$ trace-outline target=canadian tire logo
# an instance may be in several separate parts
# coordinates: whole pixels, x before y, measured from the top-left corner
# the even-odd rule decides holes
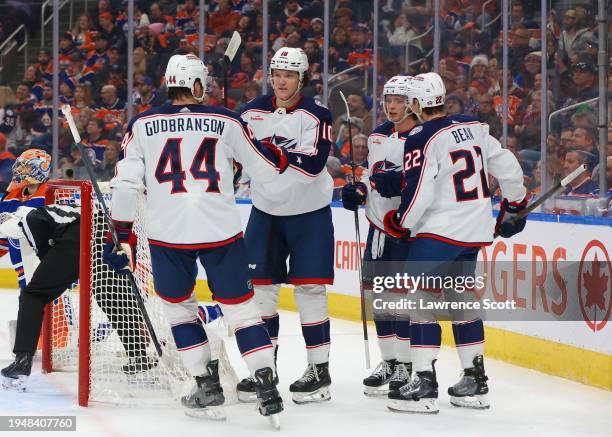
[[[577,287],[581,312],[586,323],[593,332],[601,331],[607,323],[610,317],[612,306],[612,267],[609,255],[604,245],[599,240],[592,240],[586,246],[582,254],[578,272]]]

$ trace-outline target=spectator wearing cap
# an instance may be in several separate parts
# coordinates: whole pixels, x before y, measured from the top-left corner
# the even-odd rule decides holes
[[[594,156],[590,153],[577,149],[571,149],[566,153],[563,165],[563,176],[569,175],[581,165],[586,164],[588,169],[570,183],[563,193],[566,195],[588,195],[598,188],[597,184],[592,180],[590,171],[593,167],[593,160]]]
[[[115,26],[113,15],[109,12],[104,12],[100,14],[99,19],[100,33],[106,36],[109,44],[109,46],[116,46],[123,52],[127,45],[124,33],[121,29]]]
[[[572,77],[574,88],[574,95],[565,102],[566,106],[591,99],[598,96],[597,86],[597,79],[595,66],[591,57],[585,53],[578,56],[577,61],[571,67]]]
[[[521,87],[527,89],[532,89],[537,88],[535,85],[535,76],[541,72],[541,57],[542,55],[540,51],[534,51],[529,53],[524,57],[524,61],[515,78],[515,82]]]
[[[349,65],[366,64],[371,65],[373,58],[373,53],[371,47],[369,28],[363,24],[358,24],[353,27],[350,34],[350,51],[348,55],[347,61]]]
[[[577,51],[576,45],[584,38],[588,39],[593,37],[592,33],[582,20],[578,20],[578,15],[575,9],[568,9],[565,13],[563,23],[563,30],[561,33],[559,41],[559,51],[569,58],[572,58]]]
[[[469,67],[471,61],[471,57],[465,54],[465,43],[462,39],[456,38],[448,43],[445,48],[448,53],[448,58],[453,59],[458,63],[457,67],[463,68],[466,75],[468,73]]]
[[[345,115],[338,118],[342,123],[339,129],[339,134],[335,145],[339,153],[334,154],[344,160],[350,160],[350,147],[348,123]],[[351,134],[354,140],[356,135],[362,133],[364,126],[363,120],[360,118],[351,116]]]
[[[60,66],[60,70],[65,70],[69,65],[71,61],[71,56],[76,51],[74,46],[72,34],[66,32],[61,36],[59,44],[59,48],[58,61]]]
[[[479,94],[485,94],[492,88],[494,84],[491,78],[486,73],[489,63],[488,58],[484,55],[477,55],[472,60],[470,64],[470,72],[468,78],[469,87],[476,89]]]
[[[2,133],[0,133],[0,189],[3,193],[5,191],[12,179],[12,167],[16,159],[14,155],[6,150],[7,142],[6,136]]]
[[[239,12],[232,10],[232,5],[230,0],[220,0],[216,11],[208,15],[208,19],[207,28],[212,29],[214,33],[220,36],[231,36],[231,34],[236,28],[241,16]]]
[[[109,58],[107,53],[108,45],[109,47],[107,35],[98,32],[93,34],[94,44],[94,51],[88,54],[88,57],[86,62],[86,66],[93,69],[96,72],[105,66],[109,64]]]
[[[137,107],[137,112],[140,113],[152,108],[153,106],[157,106],[163,103],[157,94],[156,90],[154,90],[153,83],[152,79],[148,76],[139,76],[136,81],[136,88],[138,92],[138,96],[134,102]]]
[[[72,78],[64,75],[60,83],[59,89],[60,93],[60,97],[59,99],[61,103],[67,104],[71,104],[76,86],[77,85],[76,81]]]
[[[308,33],[308,38],[316,41],[320,48],[324,43],[324,24],[322,19],[318,17],[311,19],[309,30]]]
[[[456,95],[452,94],[445,99],[445,109],[448,115],[455,115],[464,113],[464,105],[462,99]]]
[[[35,65],[41,78],[51,81],[53,73],[50,52],[48,49],[40,49],[37,56],[37,62]]]

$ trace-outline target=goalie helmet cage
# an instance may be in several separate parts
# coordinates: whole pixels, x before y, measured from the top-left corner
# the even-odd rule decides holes
[[[175,402],[189,379],[174,345],[169,325],[162,313],[161,300],[153,291],[150,258],[144,226],[144,195],[141,196],[134,228],[138,237],[137,264],[134,274],[153,325],[163,349],[163,358],[159,359],[149,339],[127,279],[118,275],[102,262],[102,251],[108,226],[93,194],[92,184],[88,181],[48,181],[46,204],[78,204],[81,208],[80,237],[80,282],[46,307],[42,333],[42,368],[45,373],[61,370],[78,370],[78,404],[85,407],[92,401],[108,402],[125,405],[132,403],[159,404],[166,405]],[[131,374],[122,367],[135,355],[145,356],[147,360],[159,360],[156,366],[148,371]],[[109,189],[103,195],[110,201]]]

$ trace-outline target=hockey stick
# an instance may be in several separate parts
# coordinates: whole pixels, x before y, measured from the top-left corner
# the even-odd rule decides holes
[[[240,34],[236,31],[234,31],[231,38],[227,48],[221,61],[223,72],[223,85],[224,83],[223,92],[224,104],[225,108],[228,108],[228,71],[242,42]]]
[[[81,142],[81,138],[71,113],[71,109],[70,105],[62,105],[61,110],[67,121],[74,140],[80,152],[88,174],[90,178],[98,201],[102,207],[103,212],[110,229],[110,233],[114,244],[117,249],[121,251],[121,247],[116,230],[113,225],[109,211],[96,179],[91,161],[84,148]],[[132,291],[142,315],[152,341],[159,356],[161,358],[163,354],[161,346],[153,327],[132,271],[128,269],[128,279],[130,283]],[[134,266],[137,260],[133,260]]]
[[[370,362],[370,356],[366,314],[365,293],[363,284],[362,267],[361,241],[359,223],[358,213],[357,209],[354,213],[355,229],[358,252],[358,271],[360,288],[361,314],[363,333],[365,353],[366,368],[369,369],[371,367]],[[349,152],[353,183],[356,183],[356,165],[354,159],[352,131],[350,111],[347,100],[342,91],[339,91],[340,96],[345,105],[347,117],[349,134]]]
[[[567,187],[570,183],[587,170],[586,163],[577,168],[571,173],[556,184],[552,188],[542,195],[523,210],[519,212],[516,216],[511,219],[512,222],[525,217],[530,213],[543,204],[549,199],[558,193],[563,188]],[[494,239],[500,235],[495,232]]]

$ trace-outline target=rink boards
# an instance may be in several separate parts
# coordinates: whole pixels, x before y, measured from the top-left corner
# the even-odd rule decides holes
[[[509,298],[520,301],[526,310],[532,309],[538,314],[537,321],[491,321],[486,323],[486,355],[515,364],[602,388],[612,390],[612,328],[609,322],[612,305],[612,270],[609,250],[612,246],[612,234],[609,220],[600,219],[533,214],[523,232],[509,240],[499,239],[483,251],[480,258],[489,269],[497,266],[497,276],[501,270],[509,270],[510,280],[502,292]],[[329,308],[331,316],[351,320],[359,320],[359,287],[357,271],[358,257],[353,214],[335,205],[332,209],[335,232],[335,284],[329,288]],[[539,279],[544,285],[539,287],[527,272],[514,282],[512,278],[524,265],[544,260],[553,264],[573,263],[580,272],[568,277],[551,268]],[[16,288],[16,278],[7,256],[0,259],[0,287]],[[593,275],[590,266],[596,256],[602,269],[598,274],[600,288],[593,293],[586,289],[584,279]],[[200,268],[196,290],[199,300],[210,299],[204,272]],[[280,308],[295,310],[291,288],[283,288],[280,303]],[[361,241],[364,248],[368,225],[362,209],[360,215]],[[246,226],[251,205],[241,201],[239,205],[243,222]],[[443,329],[443,342],[453,344],[452,331],[446,322]],[[570,322],[563,311],[571,311],[572,304],[581,306],[576,310],[581,317],[572,317]],[[374,330],[370,328],[371,347],[376,347]]]

